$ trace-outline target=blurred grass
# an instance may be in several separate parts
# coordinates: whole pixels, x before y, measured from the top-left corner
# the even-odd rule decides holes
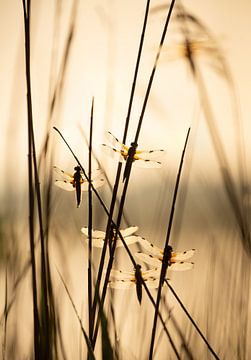
[[[188,274],[172,274],[171,284],[180,296],[208,339],[214,346],[221,359],[247,359],[251,351],[249,342],[250,328],[249,320],[250,300],[250,260],[248,216],[249,204],[242,205],[243,188],[248,184],[245,159],[242,155],[241,142],[236,138],[240,174],[238,178],[232,171],[231,157],[227,165],[222,156],[226,152],[222,148],[223,141],[217,131],[212,130],[212,139],[219,138],[212,148],[219,153],[217,163],[225,182],[210,181],[206,162],[202,170],[197,168],[197,153],[193,154],[193,162],[186,165],[189,179],[185,179],[180,189],[172,243],[176,242],[181,249],[196,247],[199,251],[195,261],[195,269]],[[53,64],[51,78],[57,79],[50,93],[44,145],[40,153],[44,159],[40,167],[43,198],[46,241],[46,274],[48,281],[50,324],[54,349],[53,358],[64,359],[78,358],[82,346],[82,358],[86,357],[86,347],[78,343],[79,328],[70,306],[66,304],[67,295],[60,289],[60,283],[55,273],[55,263],[71,283],[71,296],[75,299],[77,309],[84,302],[81,320],[87,325],[87,308],[85,300],[87,296],[87,249],[81,240],[80,227],[87,223],[87,196],[83,195],[83,204],[80,210],[75,209],[74,199],[54,188],[51,169],[56,143],[51,137],[51,124],[60,121],[63,105],[62,94],[71,50],[74,56],[74,31],[78,30],[76,16],[77,2],[73,2],[73,13],[60,68],[57,78]],[[3,345],[3,358],[17,359],[31,357],[32,338],[30,332],[32,325],[31,318],[30,259],[27,242],[27,226],[26,191],[18,193],[15,168],[10,179],[8,193],[3,195],[0,222],[1,289],[3,295],[1,301],[1,341]],[[111,302],[113,310],[106,305],[101,320],[103,339],[103,352],[120,359],[147,358],[150,339],[150,331],[154,312],[143,293],[142,306],[138,305],[135,292],[109,292],[107,303]],[[144,172],[133,175],[125,208],[129,222],[140,226],[139,234],[150,239],[152,234],[156,243],[163,245],[163,224],[159,219],[154,222],[153,202],[148,199],[155,199],[160,215],[170,208],[165,195],[175,182],[175,172],[167,163],[169,175],[162,173],[155,177]],[[167,301],[168,309],[163,305],[160,312],[168,318],[166,324],[181,358],[208,358],[208,354],[194,330],[166,290],[163,302]],[[159,328],[155,357],[159,359],[165,359],[173,352],[166,336],[160,336],[163,329]],[[99,203],[94,199],[94,228],[105,228],[106,218],[102,214]],[[116,250],[116,266],[133,267],[125,258],[124,250]],[[93,248],[93,268],[95,277],[100,255],[99,250]],[[35,231],[35,256],[38,263],[40,256],[37,227]],[[98,339],[96,354],[102,354],[102,333]],[[204,29],[201,21],[189,13],[188,21],[196,22]],[[100,191],[108,204],[112,195],[106,190]],[[111,354],[111,347],[116,347],[116,356]],[[153,136],[158,142],[158,135],[153,129]],[[39,299],[43,294],[39,282]],[[199,151],[196,147],[191,146],[190,150]],[[88,151],[84,145],[80,152]],[[209,119],[217,124],[217,119]],[[42,269],[38,266],[39,276]],[[211,53],[212,60],[216,52]]]

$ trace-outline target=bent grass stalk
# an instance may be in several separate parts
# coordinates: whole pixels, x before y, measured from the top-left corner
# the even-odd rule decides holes
[[[164,280],[170,290],[178,302],[182,309],[185,313],[193,325],[200,336],[207,346],[209,350],[216,360],[220,360],[218,356],[211,346],[206,338],[203,334],[202,332],[184,305],[173,288],[167,280],[166,279]]]

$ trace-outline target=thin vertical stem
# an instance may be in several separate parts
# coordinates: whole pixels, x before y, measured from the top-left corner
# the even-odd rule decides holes
[[[178,191],[183,163],[184,158],[187,144],[190,131],[189,127],[187,134],[184,147],[183,150],[176,180],[176,182],[173,197],[171,210],[169,220],[167,232],[165,246],[164,250],[164,254],[167,254],[168,250],[168,246],[171,232],[174,215],[175,207]],[[165,278],[168,265],[168,259],[164,256],[162,264],[159,284],[156,302],[155,312],[153,324],[151,340],[149,356],[149,360],[152,360],[154,347],[155,335],[156,335],[157,321],[161,295],[162,286]]]
[[[114,185],[112,197],[108,219],[107,224],[106,230],[106,234],[103,248],[99,267],[98,276],[95,289],[95,294],[93,304],[93,317],[95,320],[95,315],[97,303],[98,298],[99,294],[100,283],[102,275],[107,246],[110,232],[113,215],[114,210],[117,196],[122,167],[122,163],[119,162],[118,164],[115,183]],[[140,41],[137,57],[134,74],[130,96],[127,114],[125,124],[123,138],[123,143],[125,143],[127,135],[129,124],[132,107],[135,91],[137,80],[140,62],[144,41],[149,10],[150,4],[150,0],[147,0],[144,19],[143,24]]]
[[[33,148],[32,144],[33,140],[32,136],[33,122],[31,92],[30,65],[30,0],[27,1],[27,5],[26,7],[25,0],[23,0],[24,27],[25,37],[25,55],[26,75],[27,97],[27,109],[28,131],[28,172],[29,194],[29,230],[30,248],[31,256],[32,278],[33,309],[34,329],[34,354],[36,360],[40,357],[39,353],[39,349],[40,329],[37,296],[36,264],[35,257],[34,225],[34,194],[33,173],[32,160]]]
[[[172,1],[168,10],[168,12],[165,24],[163,30],[158,50],[156,56],[154,64],[149,80],[148,85],[141,112],[138,124],[137,130],[135,136],[134,143],[137,144],[144,116],[145,111],[150,93],[155,73],[158,63],[161,52],[166,35],[168,26],[171,17],[172,11],[176,0],[172,0]]]
[[[93,122],[94,99],[94,98],[93,97],[92,101],[90,121],[89,147],[89,167],[88,172],[89,180],[90,180],[88,184],[88,306],[89,312],[89,337],[91,340],[93,322],[92,315],[92,188],[91,184],[92,178],[92,144]]]

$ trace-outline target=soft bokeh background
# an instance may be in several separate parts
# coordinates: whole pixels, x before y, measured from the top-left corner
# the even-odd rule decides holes
[[[133,169],[125,210],[127,222],[140,226],[139,234],[160,246],[164,245],[170,202],[183,145],[188,127],[192,126],[177,207],[172,242],[179,251],[194,247],[198,250],[193,271],[171,276],[173,285],[222,359],[248,359],[251,353],[250,344],[244,342],[250,337],[249,312],[249,253],[243,250],[243,241],[221,178],[220,167],[199,100],[199,91],[185,59],[170,62],[169,53],[179,38],[177,23],[171,22],[161,59],[156,73],[139,140],[139,148],[166,148],[162,169]],[[111,182],[114,182],[116,164],[103,153],[100,144],[107,141],[104,131],[111,130],[118,138],[122,137],[146,1],[99,0],[93,1],[32,1],[31,40],[31,66],[34,126],[38,156],[41,151],[50,117],[49,132],[52,138],[53,164],[71,172],[75,164],[71,155],[56,133],[51,129],[54,125],[60,128],[85,166],[87,165],[88,153],[83,134],[88,135],[91,100],[95,96],[94,121],[94,149]],[[15,302],[9,316],[7,346],[17,358],[26,358],[30,351],[32,318],[30,292],[30,272],[25,276],[18,291],[14,291],[13,285],[29,257],[27,226],[27,140],[26,93],[24,59],[24,39],[21,1],[0,1],[0,103],[1,125],[0,159],[1,237],[1,293],[4,293],[4,274],[7,263],[9,275],[9,296],[15,293]],[[249,30],[251,5],[249,1],[234,2],[213,0],[205,2],[196,0],[183,2],[186,9],[210,29],[222,51],[231,71],[236,97],[227,81],[210,67],[211,52],[208,56],[198,54],[198,60],[218,127],[221,141],[228,160],[235,184],[241,193],[238,165],[240,160],[239,152],[242,145],[246,154],[242,159],[247,175],[241,201],[245,201],[245,215],[249,210],[249,182],[251,142],[249,138],[251,105],[249,97],[251,81],[250,66],[251,55]],[[80,209],[76,209],[73,195],[53,188],[51,262],[64,273],[79,311],[83,313],[83,323],[87,322],[85,285],[86,277],[86,250],[79,228],[87,223],[87,205],[85,201]],[[143,359],[149,350],[143,329],[149,329],[149,340],[153,313],[145,298],[141,310],[138,305],[135,294],[116,292],[115,312],[117,319],[118,342],[123,349],[123,359]],[[151,12],[148,25],[128,137],[129,142],[133,139],[146,88],[165,18],[165,10]],[[86,352],[82,348],[79,327],[54,268],[55,292],[62,294],[58,300],[66,358],[72,359]],[[172,297],[168,294],[166,300],[178,322],[195,359],[210,358],[205,346],[198,337]],[[53,91],[61,76],[70,28],[72,36],[63,80],[52,116],[49,111]],[[97,202],[95,202],[94,226],[104,230],[106,220]],[[158,359],[165,359],[169,344],[163,335],[158,342]],[[122,268],[130,268],[122,249],[118,251]],[[111,201],[109,188],[106,184],[101,193],[107,204]],[[238,127],[242,127],[243,143],[239,142]],[[128,313],[126,319],[119,314],[126,306]],[[152,1],[152,8],[163,4],[159,1]],[[41,188],[46,184],[46,178],[41,175]],[[174,330],[173,336],[179,344],[179,339]],[[1,314],[5,305],[1,298]],[[95,257],[101,253],[95,249]]]

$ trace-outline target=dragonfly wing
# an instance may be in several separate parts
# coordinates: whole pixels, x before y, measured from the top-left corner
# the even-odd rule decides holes
[[[65,180],[55,180],[55,185],[67,191],[75,191],[75,189],[72,184]]]
[[[104,185],[105,183],[105,179],[102,177],[98,179],[92,181],[92,183],[95,189],[96,189]]]
[[[148,279],[153,277],[158,279],[160,276],[160,267],[156,268],[155,268],[148,270],[143,270],[142,272],[142,276],[144,280],[148,280]]]
[[[53,166],[54,171],[61,176],[64,180],[68,181],[72,181],[74,179],[72,175],[68,173],[63,170],[62,170],[56,166]]]
[[[100,187],[105,184],[105,179],[103,178],[99,178],[101,179],[97,179],[92,181],[92,185],[93,185],[95,189]],[[81,191],[85,192],[88,191],[89,187],[89,183],[88,181],[83,179],[83,182],[81,184]]]
[[[117,149],[106,144],[102,144],[103,149],[106,153],[108,155],[114,159],[120,162],[124,162],[125,161],[122,155],[121,154],[120,150]]]
[[[176,263],[171,263],[171,265],[167,268],[173,271],[186,271],[192,269],[194,267],[194,263],[190,262],[174,262]]]
[[[135,281],[117,280],[113,280],[115,281],[109,281],[108,285],[110,288],[117,289],[135,289],[136,284]],[[147,287],[150,289],[158,288],[159,283],[159,279],[153,278],[149,278],[149,279],[144,281]]]
[[[111,269],[110,276],[111,277],[117,280],[130,280],[134,279],[134,272],[124,271],[115,269]]]
[[[144,159],[140,157],[137,157],[137,159],[135,159],[134,163],[136,167],[145,168],[160,168],[162,167],[162,163],[161,162],[148,159]]]
[[[109,281],[108,286],[109,287],[115,289],[131,289],[135,288],[135,282],[122,280],[113,280],[115,281]]]
[[[95,247],[99,248],[103,248],[104,242],[104,240],[100,238],[92,238],[92,245]]]
[[[92,237],[95,238],[104,239],[105,237],[105,232],[97,230],[92,230]],[[82,233],[88,237],[88,227],[82,227],[81,230]]]
[[[99,168],[93,171],[92,172],[91,176],[93,181],[94,180],[95,180],[99,178],[104,175],[104,172],[100,169]]]
[[[189,259],[196,253],[196,249],[190,249],[192,250],[188,250],[183,252],[172,252],[172,260],[177,261],[181,261]]]
[[[127,229],[121,230],[120,229],[121,234],[123,237],[127,237],[133,234],[137,231],[138,231],[138,227],[136,226],[132,226],[134,227],[128,227]]]
[[[159,279],[157,278],[151,277],[153,278],[150,278],[146,280],[145,281],[146,286],[150,289],[150,288],[155,289],[153,288],[158,288],[159,284]]]
[[[136,243],[138,241],[138,237],[136,236],[128,236],[130,237],[125,237],[124,240],[127,245],[130,245]],[[119,247],[123,247],[124,245],[122,241],[122,239],[121,241],[119,237],[117,240],[116,246]]]
[[[95,247],[99,248],[103,248],[104,241],[101,239],[96,238],[92,238],[92,246]],[[84,238],[86,243],[88,243],[89,239],[90,238],[86,237]]]
[[[133,244],[137,242],[139,237],[137,236],[128,236],[124,238],[125,241],[127,245],[129,245]]]
[[[120,140],[109,131],[107,133],[107,137],[109,141],[112,145],[120,150],[122,149],[127,152],[128,152],[129,148],[126,145],[119,141]]]
[[[152,265],[156,267],[160,267],[162,263],[162,261],[157,257],[140,252],[136,252],[138,253],[135,253],[135,257],[140,260],[150,265]]]
[[[155,150],[136,150],[136,156],[139,156],[144,159],[145,158],[152,160],[152,158],[155,159],[160,157],[164,155],[167,152],[163,149],[157,149]]]
[[[153,255],[159,256],[163,254],[163,250],[160,248],[152,244],[147,240],[144,238],[140,238],[139,242],[142,247],[147,251],[151,253]]]

